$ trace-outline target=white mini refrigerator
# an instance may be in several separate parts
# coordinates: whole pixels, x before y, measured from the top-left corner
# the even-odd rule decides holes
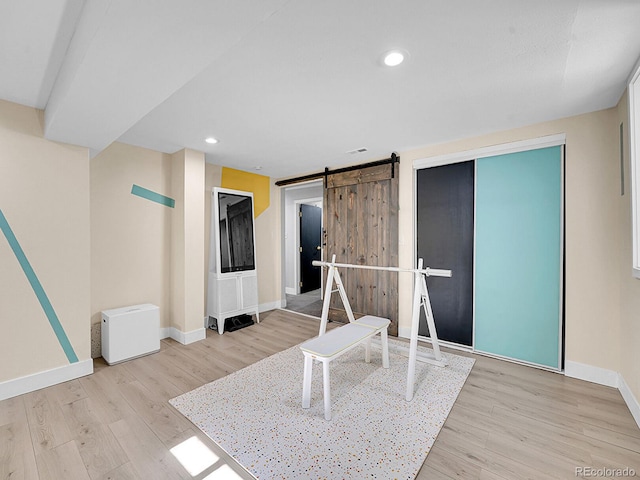
[[[102,355],[106,362],[110,365],[160,351],[160,330],[159,307],[151,304],[143,304],[102,311],[101,339],[102,345]]]

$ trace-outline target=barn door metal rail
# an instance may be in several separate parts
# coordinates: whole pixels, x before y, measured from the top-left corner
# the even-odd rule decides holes
[[[400,158],[394,151],[389,158],[381,160],[330,170],[327,166],[324,171],[277,181],[275,183],[276,186],[285,186],[297,183],[323,178],[325,187],[326,188],[328,175],[332,175],[382,165],[391,164],[391,177],[394,178],[395,174],[395,164],[400,162]]]

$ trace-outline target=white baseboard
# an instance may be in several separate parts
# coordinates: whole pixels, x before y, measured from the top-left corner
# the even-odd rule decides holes
[[[259,312],[263,312],[281,308],[283,308],[284,304],[285,303],[281,300],[277,300],[277,301],[266,303],[260,304],[258,308],[259,308]]]
[[[206,328],[197,329],[189,332],[183,332],[174,327],[166,327],[160,329],[160,339],[171,338],[180,343],[186,345],[198,341],[206,339]]]
[[[206,331],[203,327],[189,332],[183,332],[174,327],[170,327],[170,337],[183,345],[187,345],[194,342],[206,339]]]
[[[618,383],[618,388],[630,411],[638,426],[640,427],[640,403],[631,390],[621,374],[619,374]]]
[[[398,337],[408,339],[410,339],[411,332],[411,328],[403,327],[399,327],[398,330]]]
[[[29,375],[0,383],[0,400],[11,398],[23,394],[92,374],[93,372],[93,359],[84,360],[49,370]]]
[[[286,287],[285,289],[285,293],[291,295],[295,295],[297,294],[297,290],[295,288],[291,287]]]
[[[619,374],[615,371],[571,361],[566,361],[565,366],[565,376],[583,380],[611,387],[618,388],[618,382]]]

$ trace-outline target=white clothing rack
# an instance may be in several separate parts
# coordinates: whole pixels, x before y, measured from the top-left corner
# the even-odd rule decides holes
[[[333,254],[331,262],[313,261],[314,266],[328,267],[328,271],[322,311],[319,335],[323,335],[326,331],[331,294],[337,290],[339,293],[350,323],[356,322],[339,273],[338,268],[344,268],[374,270],[397,272],[409,272],[414,274],[414,287],[411,330],[409,346],[409,361],[407,379],[406,400],[411,401],[413,397],[415,378],[415,362],[419,360],[443,367],[447,365],[446,359],[441,354],[426,282],[426,276],[452,277],[451,270],[423,268],[423,258],[418,259],[418,268],[414,269],[335,263],[336,254]],[[419,354],[417,349],[419,320],[420,306],[424,309],[434,354],[433,355]],[[335,281],[337,289],[332,289]]]

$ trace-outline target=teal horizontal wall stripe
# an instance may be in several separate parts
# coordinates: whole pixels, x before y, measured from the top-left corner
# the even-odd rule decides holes
[[[132,187],[131,194],[135,195],[171,208],[175,208],[175,200],[171,198],[157,193],[147,189],[134,184]]]
[[[78,358],[43,288],[13,232],[8,223],[1,209],[0,211],[0,227],[25,274],[54,332],[70,363],[74,363],[78,362]]]

